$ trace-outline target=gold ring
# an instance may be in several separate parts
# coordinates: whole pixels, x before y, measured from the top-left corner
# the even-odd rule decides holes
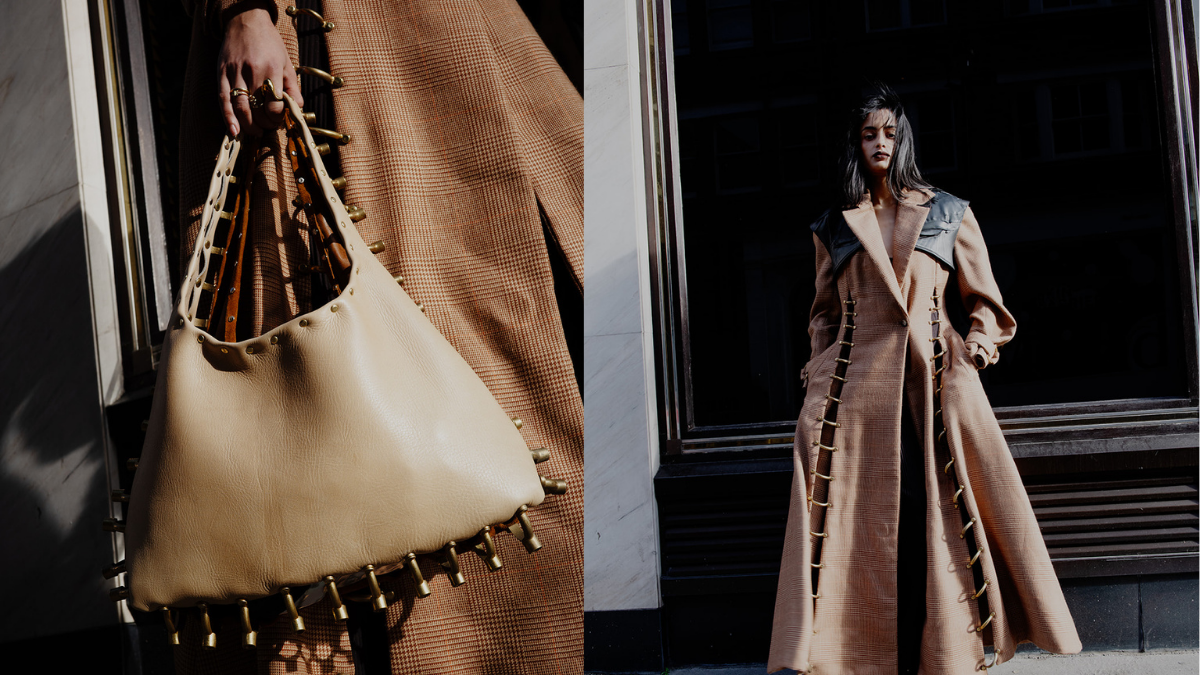
[[[238,96],[245,96],[250,97],[250,93],[246,89],[238,88],[234,88],[230,90],[230,97],[231,101]]]

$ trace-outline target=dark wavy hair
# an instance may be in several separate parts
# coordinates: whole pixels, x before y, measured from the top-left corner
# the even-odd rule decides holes
[[[903,198],[903,189],[933,188],[922,176],[916,164],[913,131],[898,95],[887,85],[879,83],[872,86],[872,90],[849,115],[845,149],[840,164],[843,179],[840,194],[844,208],[854,208],[868,189],[869,178],[861,153],[861,126],[870,114],[882,110],[889,110],[892,114],[896,130],[895,145],[887,176],[888,185],[898,201]]]

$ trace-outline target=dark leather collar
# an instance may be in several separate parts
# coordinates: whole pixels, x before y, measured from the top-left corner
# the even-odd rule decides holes
[[[969,202],[935,188],[933,197],[924,205],[930,209],[919,235],[915,248],[924,252],[945,264],[951,269],[955,269],[954,254],[954,244],[964,214]],[[834,276],[838,274],[853,254],[862,248],[862,244],[847,224],[841,209],[829,209],[809,226],[825,246],[831,257]]]

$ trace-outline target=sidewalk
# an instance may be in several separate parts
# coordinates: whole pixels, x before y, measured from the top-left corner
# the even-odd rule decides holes
[[[1200,650],[1156,650],[1143,653],[1122,651],[1090,652],[1067,656],[1039,653],[1019,653],[1010,661],[991,668],[988,675],[1200,675]],[[696,667],[669,670],[669,675],[765,675],[765,664],[708,668]],[[795,671],[782,671],[789,675]]]

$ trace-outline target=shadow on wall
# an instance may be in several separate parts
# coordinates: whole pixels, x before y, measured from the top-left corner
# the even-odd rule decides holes
[[[30,241],[0,269],[0,288],[5,295],[0,307],[0,382],[0,510],[4,515],[4,546],[0,554],[0,574],[10,582],[6,591],[6,605],[19,611],[4,612],[0,621],[0,640],[9,641],[115,624],[118,614],[107,598],[106,584],[98,571],[112,560],[112,536],[102,531],[100,522],[108,513],[103,432],[82,215],[79,203],[56,207],[66,214]],[[29,213],[43,210],[34,205],[6,219],[5,228],[39,227]]]

